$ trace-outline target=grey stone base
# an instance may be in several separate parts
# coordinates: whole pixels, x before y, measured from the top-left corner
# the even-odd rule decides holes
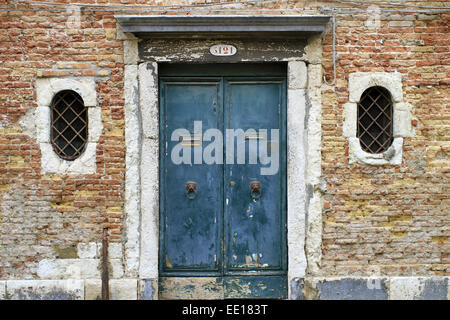
[[[367,278],[298,278],[291,281],[291,292],[290,299],[297,300],[392,300],[449,300],[449,277],[369,277]]]
[[[295,300],[433,300],[449,300],[450,296],[449,287],[449,277],[382,277],[352,278],[296,278],[291,281],[290,299]],[[13,300],[93,300],[101,298],[101,279],[91,279],[79,280],[73,279],[63,280],[0,280],[0,300],[8,299]],[[111,279],[109,284],[110,288],[110,300],[153,300],[158,298],[156,279]]]
[[[62,280],[0,280],[0,300],[97,300],[101,299],[101,279],[86,279],[82,280],[70,279]],[[147,300],[157,299],[156,281],[149,279],[111,279],[109,282],[110,300],[136,300],[138,299]]]

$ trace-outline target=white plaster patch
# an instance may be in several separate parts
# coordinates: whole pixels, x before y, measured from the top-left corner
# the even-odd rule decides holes
[[[88,174],[96,172],[96,146],[102,132],[103,126],[101,116],[101,109],[97,104],[97,97],[95,81],[93,77],[86,77],[74,78],[65,77],[61,78],[40,78],[36,80],[36,93],[38,106],[35,111],[36,137],[41,149],[41,167],[43,173],[78,174]],[[50,141],[50,132],[51,128],[50,117],[50,105],[54,95],[63,90],[72,90],[78,93],[82,97],[84,104],[88,109],[88,141],[82,155],[73,161],[68,161],[60,158],[54,151]]]
[[[343,136],[346,137],[356,137],[357,131],[357,104],[355,103],[347,103],[343,105]]]
[[[102,116],[101,108],[99,107],[92,107],[88,108],[88,116],[89,126],[88,131],[89,129],[88,136],[88,146],[90,141],[91,145],[97,143],[101,135],[103,130]]]
[[[392,98],[394,102],[400,102],[403,100],[402,85],[402,79],[400,73],[377,72],[356,72],[349,74],[349,81],[348,85],[349,91],[349,101],[357,103],[360,99],[364,91],[369,88],[375,86],[380,86],[386,88],[391,94]]]
[[[394,137],[413,137],[412,120],[412,105],[408,103],[399,102],[394,105],[393,116],[393,122],[394,124],[393,129],[393,133]]]
[[[139,59],[138,52],[138,40],[125,40],[124,43],[124,63],[127,65],[131,64],[132,65],[136,65]]]
[[[121,259],[123,256],[122,248],[122,244],[120,243],[109,243],[108,250],[108,257],[111,259]]]
[[[310,64],[307,66],[308,72],[308,89],[317,88],[321,89],[320,88],[322,84],[323,76],[323,68],[321,64]]]
[[[139,70],[138,74],[139,80],[139,102],[142,114],[149,121],[142,121],[142,129],[145,138],[150,138],[157,139],[159,136],[159,115],[158,90],[157,63],[151,62],[139,64]]]
[[[37,107],[35,111],[36,136],[38,142],[41,143],[50,143],[50,108],[47,106],[43,106],[41,107]]]
[[[44,259],[39,262],[37,273],[38,276],[43,279],[68,279],[70,278],[75,279],[98,278],[100,277],[99,263],[100,259]]]
[[[137,279],[118,279],[114,280],[110,280],[109,284],[110,292],[110,300],[137,300],[138,287],[137,284]]]
[[[303,61],[290,61],[288,64],[288,88],[291,89],[304,89],[306,88],[307,80],[307,72],[306,63]]]
[[[34,137],[36,134],[35,112],[35,108],[29,108],[25,114],[19,119],[18,123],[23,133],[30,135],[28,136]]]
[[[37,273],[38,276],[43,279],[78,279],[101,278],[101,259],[87,258],[84,259],[44,259],[39,262]],[[110,274],[110,278],[115,279],[122,278],[124,273],[122,262],[123,259],[109,258]]]
[[[109,281],[110,300],[137,300],[137,290],[138,288],[137,283],[137,279],[113,279]],[[92,300],[101,299],[102,295],[102,284],[100,279],[86,279],[85,282],[85,300]]]
[[[97,250],[98,250],[96,242],[91,242],[87,243],[79,243],[77,246],[77,253],[78,257],[82,259],[97,258]]]
[[[100,300],[102,297],[102,287],[101,280],[99,279],[88,279],[84,281],[84,289],[85,295],[84,299],[87,300]]]
[[[322,60],[322,36],[320,33],[319,35],[309,36],[307,42],[307,47],[306,45],[305,50],[306,60],[311,64],[321,64]]]
[[[390,279],[389,296],[390,300],[413,300],[417,297],[420,296],[424,288],[424,286],[421,279],[412,277],[395,277]]]
[[[6,299],[6,281],[0,281],[0,300],[2,300]]]
[[[109,270],[111,279],[119,279],[123,277],[124,277],[124,269],[122,261],[122,259],[114,259],[110,258],[109,260],[111,269]]]
[[[82,98],[86,107],[93,107],[97,105],[97,97],[96,86],[94,77],[56,77],[54,78],[40,78],[36,79],[36,94],[38,106],[49,106],[55,94],[64,90],[72,90],[78,93]]]
[[[96,143],[90,143],[88,142],[83,153],[82,153],[80,157],[73,161],[69,161],[62,159],[55,153],[51,144],[49,143],[40,143],[41,151],[41,168],[44,173],[74,174],[91,174],[96,172]]]
[[[352,137],[348,138],[349,144],[349,163],[356,163],[374,165],[400,165],[402,161],[402,154],[403,138],[394,138],[391,146],[385,153],[373,154],[364,151],[361,147],[359,139],[360,138]],[[392,157],[389,156],[389,153],[392,154]]]

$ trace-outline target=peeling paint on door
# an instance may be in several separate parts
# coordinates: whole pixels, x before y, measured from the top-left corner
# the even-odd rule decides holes
[[[227,77],[218,75],[206,77],[164,77],[160,78],[161,130],[161,155],[161,176],[162,194],[161,198],[160,267],[160,299],[180,298],[189,299],[219,297],[265,297],[278,298],[287,296],[286,274],[287,270],[286,246],[285,155],[285,125],[286,77],[257,77],[253,76]],[[201,121],[204,128],[241,129],[245,131],[251,128],[280,130],[280,168],[274,175],[261,175],[262,163],[238,163],[236,154],[234,164],[195,164],[173,164],[170,159],[171,149],[176,141],[169,141],[173,129],[183,128],[194,133],[194,121]],[[257,153],[249,145],[255,140],[274,140],[270,130],[265,134],[249,135],[245,143],[250,147],[246,152],[246,159]],[[188,185],[195,185],[195,197],[188,197],[186,193]]]

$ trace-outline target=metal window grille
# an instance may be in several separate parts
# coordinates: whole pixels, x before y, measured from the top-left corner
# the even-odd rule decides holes
[[[367,89],[362,95],[359,103],[358,104],[358,118],[357,135],[360,141],[360,144],[363,150],[372,154],[381,153],[387,150],[393,142],[393,127],[392,123],[393,115],[392,100],[389,91],[382,87],[376,86]]]
[[[57,93],[52,100],[51,109],[51,142],[54,150],[60,158],[67,160],[74,160],[81,155],[85,148],[88,136],[88,125],[87,110],[80,95],[73,91],[69,90],[65,90]]]

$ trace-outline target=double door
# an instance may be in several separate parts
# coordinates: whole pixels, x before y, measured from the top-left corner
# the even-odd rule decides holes
[[[285,298],[287,293],[286,276],[286,189],[285,185],[286,159],[285,107],[286,103],[286,79],[283,75],[272,76],[244,75],[237,70],[238,75],[230,75],[230,71],[224,70],[222,74],[208,75],[173,75],[160,77],[160,129],[161,133],[160,162],[160,253],[159,258],[160,286],[160,298]]]

